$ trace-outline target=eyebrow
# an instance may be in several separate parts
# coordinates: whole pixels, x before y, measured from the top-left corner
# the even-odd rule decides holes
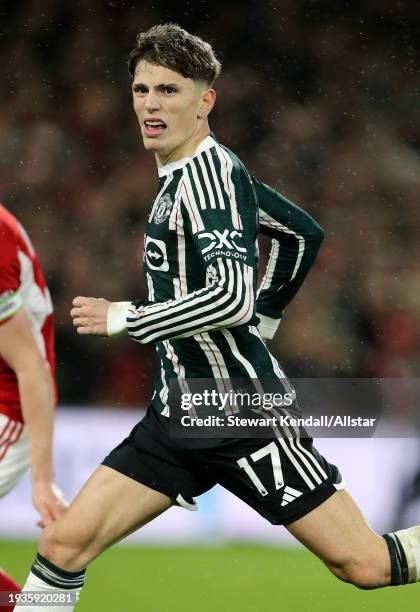
[[[154,87],[156,89],[163,89],[169,87],[174,88],[178,88],[180,84],[172,83],[162,83]],[[146,88],[150,88],[146,84],[140,81],[133,80],[133,86],[142,86]]]

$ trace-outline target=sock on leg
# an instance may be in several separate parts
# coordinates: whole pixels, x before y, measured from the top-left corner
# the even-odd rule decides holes
[[[418,525],[413,527],[395,532],[395,534],[398,538],[405,552],[409,570],[409,577],[408,582],[416,582],[420,581],[420,525]]]
[[[395,585],[411,583],[420,581],[420,525],[388,534],[383,536],[387,543],[391,561],[391,585]]]
[[[85,575],[85,570],[77,572],[69,572],[61,569],[39,554],[38,554],[31,568],[27,581],[22,589],[22,593],[43,593],[57,597],[57,607],[48,602],[48,608],[49,612],[73,612],[75,606],[84,583]],[[43,612],[46,608],[40,603],[27,606],[27,604],[20,606],[18,603],[15,608],[15,612]],[[70,605],[65,605],[68,601]]]
[[[404,550],[397,536],[393,533],[383,535],[383,537],[387,544],[390,557],[391,569],[391,580],[390,585],[395,586],[403,584],[407,584],[409,574],[407,560]]]

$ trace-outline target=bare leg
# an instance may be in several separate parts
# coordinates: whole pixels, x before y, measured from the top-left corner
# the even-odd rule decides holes
[[[317,508],[302,518],[288,525],[287,528],[297,539],[322,560],[335,576],[360,588],[369,589],[390,585],[391,576],[390,571],[390,558],[385,540],[370,528],[359,509],[349,494],[345,491],[339,491]]]
[[[41,554],[54,564],[67,571],[76,571],[83,568],[108,547],[144,525],[170,507],[174,503],[170,498],[106,466],[100,465],[83,487],[62,518],[50,524],[45,528],[41,538],[39,550]]]
[[[65,599],[66,605],[59,603],[49,608],[51,612],[72,612],[84,582],[84,568],[96,557],[108,547],[145,524],[170,507],[174,503],[169,497],[138,483],[134,480],[106,466],[100,466],[86,483],[65,514],[58,520],[46,526],[41,538],[39,552],[23,589],[23,595],[27,595],[34,591],[38,594],[52,593],[57,595],[64,589],[67,597],[74,596],[71,600]],[[15,610],[25,612],[41,612],[44,608],[41,604],[35,603],[29,607],[17,605]]]

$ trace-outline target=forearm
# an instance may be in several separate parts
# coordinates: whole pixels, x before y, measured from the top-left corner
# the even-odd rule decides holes
[[[259,215],[262,233],[272,238],[271,250],[266,270],[257,294],[257,303],[256,308],[260,321],[259,328],[264,338],[273,338],[284,309],[291,302],[306,278],[315,260],[324,236],[323,230],[313,218],[300,208],[264,184],[256,182],[256,187],[261,201]]]
[[[54,479],[52,454],[54,411],[54,389],[51,374],[48,366],[39,355],[30,360],[27,366],[21,369],[17,374],[22,412],[25,424],[28,429],[31,449],[32,469],[32,482],[50,482]]]
[[[273,238],[267,269],[258,292],[257,311],[271,317],[278,316],[294,297],[306,278],[315,260],[322,242],[322,235],[319,231],[312,236],[299,236],[295,238],[287,235],[279,242]]]
[[[268,265],[257,294],[256,312],[260,320],[258,327],[262,336],[268,339],[273,338],[281,319],[284,310],[292,300],[305,280],[316,258],[322,239],[303,246],[303,242],[294,244],[284,240],[281,245],[273,239]],[[284,262],[294,262],[293,266],[287,266]],[[278,255],[282,250],[282,256]]]
[[[128,332],[133,339],[143,344],[173,338],[183,338],[207,331],[244,324],[250,319],[253,313],[254,302],[252,280],[252,269],[247,266],[232,262],[219,261],[217,265],[219,275],[217,281],[204,288],[190,293],[178,299],[137,307],[122,303],[111,304],[108,314],[107,327],[108,335],[115,335],[124,331],[124,319],[126,316],[126,325]]]

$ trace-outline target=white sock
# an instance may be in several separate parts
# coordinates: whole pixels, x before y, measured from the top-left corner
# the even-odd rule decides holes
[[[21,592],[22,605],[16,604],[14,610],[16,612],[73,612],[81,589],[68,589],[64,590],[50,585],[30,572],[27,580]],[[27,601],[34,601],[34,603],[28,605]],[[49,602],[57,602],[56,606]],[[69,601],[69,605],[64,604]],[[35,599],[38,598],[38,603]]]
[[[406,556],[409,573],[409,578],[408,582],[412,583],[420,581],[420,525],[418,525],[413,527],[395,532],[395,534],[398,538],[404,550]]]
[[[69,572],[58,567],[42,556],[38,554],[33,564],[27,580],[20,594],[22,600],[20,604],[17,596],[17,603],[15,607],[15,612],[73,612],[84,583],[85,570],[77,572]]]

